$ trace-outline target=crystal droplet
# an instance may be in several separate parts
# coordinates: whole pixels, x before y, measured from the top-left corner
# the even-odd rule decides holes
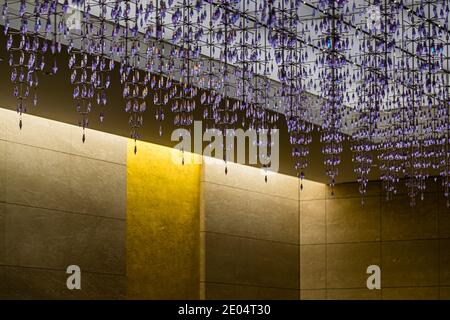
[[[185,163],[184,157],[183,155],[182,161],[182,165],[186,164]]]
[[[83,132],[82,139],[83,144],[85,141],[85,135]]]
[[[21,131],[22,127],[22,119],[20,119],[19,122],[19,128]]]
[[[228,170],[227,165],[225,168],[225,173],[227,176]]]
[[[136,156],[137,152],[137,147],[135,144],[134,149],[134,153]]]
[[[159,129],[159,136],[162,136],[163,134],[162,126],[160,126]]]
[[[267,183],[267,182],[268,178],[267,180],[267,175],[265,175],[265,183]]]
[[[303,190],[303,184],[301,182],[300,189],[301,190]]]

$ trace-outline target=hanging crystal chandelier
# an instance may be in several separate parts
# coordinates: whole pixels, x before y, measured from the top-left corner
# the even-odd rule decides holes
[[[155,118],[160,122],[159,129],[159,135],[163,136],[163,122],[165,119],[165,112],[164,107],[168,104],[171,93],[170,92],[172,85],[172,80],[170,76],[168,77],[173,71],[173,59],[165,57],[166,46],[164,42],[165,27],[164,20],[166,13],[166,7],[157,0],[154,6],[152,2],[148,5],[146,14],[152,22],[148,24],[145,36],[147,43],[147,56],[148,62],[147,67],[148,71],[152,73],[151,84],[151,88],[153,91],[153,104],[156,108],[155,113]]]
[[[119,72],[131,138],[136,141],[141,139],[144,115],[148,105],[159,124],[157,129],[163,135],[163,122],[171,112],[175,125],[189,130],[193,122],[195,109],[200,108],[207,128],[214,128],[225,133],[241,125],[259,130],[275,130],[279,116],[285,117],[297,175],[302,181],[307,173],[313,128],[319,128],[325,171],[332,189],[338,180],[342,153],[347,140],[351,146],[353,170],[363,199],[377,166],[386,199],[391,199],[404,184],[412,206],[423,198],[428,185],[439,181],[450,206],[450,35],[449,24],[450,0],[311,0],[123,0],[2,0],[2,21],[18,114],[22,115],[30,104],[37,105],[37,91],[39,73],[55,74],[59,68],[55,61],[64,46],[69,52],[70,79],[83,133],[83,142],[91,111],[97,107],[100,121],[105,120],[108,90],[113,72]],[[225,155],[230,147],[223,144]]]
[[[80,1],[75,8],[83,12],[78,31],[76,27],[70,34],[70,43],[68,47],[68,52],[70,55],[68,67],[71,71],[71,83],[74,87],[73,92],[73,98],[76,104],[76,110],[80,115],[79,126],[83,129],[82,140],[84,144],[86,137],[85,129],[89,126],[89,114],[93,107],[93,101],[95,93],[96,74],[97,62],[92,55],[94,48],[91,36],[93,35],[92,25],[90,21],[91,7],[84,1]],[[74,47],[75,42],[79,42],[79,48]]]
[[[46,40],[40,37],[42,19],[41,15],[44,16],[51,10],[45,5],[41,5],[39,1],[35,2],[34,8],[25,1],[17,2],[18,10],[14,14],[9,11],[8,1],[5,1],[2,7],[2,15],[5,26],[4,29],[7,39],[6,48],[9,55],[9,65],[11,69],[11,73],[10,78],[14,88],[13,93],[17,101],[16,110],[20,116],[19,121],[19,128],[22,129],[22,114],[27,112],[27,106],[31,100],[33,106],[37,106],[37,88],[39,81],[38,74],[44,70],[45,64],[43,56],[46,52],[47,46]],[[15,23],[17,30],[10,27],[10,23]]]
[[[150,76],[148,70],[142,70],[141,62],[142,58],[141,43],[139,36],[139,27],[144,24],[147,19],[143,6],[139,1],[133,0],[120,1],[116,0],[112,13],[115,22],[113,34],[114,42],[114,49],[116,56],[120,61],[120,81],[123,86],[123,98],[125,102],[125,112],[129,114],[128,123],[130,127],[130,138],[135,141],[134,153],[137,153],[137,140],[141,139],[141,129],[143,125],[143,115],[147,108],[147,104],[146,99],[149,92],[148,84],[150,81]]]

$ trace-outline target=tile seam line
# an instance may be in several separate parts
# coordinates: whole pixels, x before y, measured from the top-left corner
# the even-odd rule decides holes
[[[400,289],[417,288],[437,288],[444,287],[446,286],[434,285],[423,285],[419,286],[384,286],[384,287],[382,286],[381,290],[386,289]]]
[[[66,210],[52,208],[42,207],[30,205],[11,202],[6,202],[0,201],[0,203],[5,203],[3,204],[18,206],[37,209],[52,211],[55,211],[68,214],[79,215],[108,219],[112,220],[116,220],[126,222],[126,218],[119,218],[107,216],[99,215],[88,213],[84,213]]]
[[[270,242],[300,247],[305,246],[333,245],[340,245],[363,244],[377,244],[401,242],[427,241],[450,240],[450,237],[440,238],[424,238],[410,239],[388,240],[382,240],[384,241],[376,240],[361,241],[347,242],[336,242],[303,244],[299,244],[292,242],[287,242],[275,240],[258,238],[251,237],[240,235],[227,233],[208,230],[201,230],[200,233],[208,233],[212,234],[245,239],[260,241]]]
[[[263,239],[250,237],[239,235],[225,233],[213,231],[208,231],[203,230],[199,231],[202,233],[206,233],[231,237],[245,239],[251,240],[258,241],[270,242],[275,243],[292,246],[298,247],[300,246],[296,243],[290,242],[276,241],[278,240]]]
[[[441,299],[441,284],[442,280],[441,269],[441,241],[440,236],[441,234],[440,229],[441,229],[440,222],[439,205],[439,201],[436,201],[437,211],[437,218],[436,216],[437,222],[437,233],[439,238],[438,245],[438,282],[439,286],[438,297],[440,301]]]
[[[325,299],[328,299],[328,215],[327,204],[327,200],[326,198],[322,201],[324,201],[325,219],[325,231],[324,229],[325,235],[325,243],[327,244],[325,247],[325,288],[326,286],[325,295]],[[327,195],[328,194],[324,195],[327,196]]]
[[[49,267],[35,266],[13,265],[15,264],[1,264],[0,262],[0,267],[25,268],[23,269],[34,269],[52,271],[61,271],[66,272],[66,269],[55,268]],[[81,271],[82,273],[95,274],[101,275],[118,276],[125,277],[128,275],[125,273],[118,273],[104,272],[87,270],[82,268]]]
[[[296,202],[297,204],[298,216],[298,229],[297,233],[298,237],[298,278],[299,288],[300,289],[302,285],[301,276],[301,268],[302,264],[301,251],[301,225],[302,227],[301,218],[302,218],[301,211],[301,204],[300,200],[301,200],[302,179],[297,179],[297,198],[298,198]],[[302,300],[301,297],[301,293],[299,289],[298,295],[298,300]]]
[[[296,198],[292,198],[278,195],[270,193],[266,193],[245,188],[232,186],[215,182],[211,181],[203,181],[203,183],[207,183],[212,184],[217,186],[221,186],[233,189],[244,191],[248,191],[248,192],[260,194],[268,196],[273,197],[279,198],[296,202],[299,200]]]
[[[297,291],[300,289],[298,288],[279,287],[273,286],[267,286],[255,284],[235,283],[226,282],[212,281],[201,281],[201,283],[208,284],[224,285],[235,286],[251,287],[258,288],[277,289],[284,290]]]
[[[383,197],[384,193],[368,194],[364,195],[364,199],[369,198],[376,198],[380,196],[381,194],[382,198],[382,203],[390,203],[395,200],[404,197],[404,198],[408,197],[408,196],[407,192],[400,192],[402,193],[397,193],[392,200],[386,201]],[[342,199],[346,199],[350,198],[355,199],[361,199],[361,195],[344,195],[342,196],[337,195],[333,196],[328,196],[320,198],[316,198],[306,199],[302,201],[316,200],[320,200],[324,199],[327,200]],[[443,194],[441,192],[428,190],[429,191],[424,192],[425,201],[427,195],[439,194]],[[340,184],[336,184],[337,187]],[[352,183],[357,183],[356,181]]]
[[[305,246],[324,245],[336,245],[357,244],[362,244],[379,243],[383,244],[384,243],[406,242],[423,241],[431,241],[446,240],[450,240],[450,237],[444,237],[442,238],[418,238],[406,239],[374,240],[350,241],[346,242],[332,242],[324,243],[326,242],[320,243],[309,243],[299,245],[301,246]]]
[[[87,156],[80,154],[65,151],[57,150],[46,147],[37,146],[29,144],[14,141],[8,140],[1,140],[9,143],[19,145],[42,150],[54,152],[67,155],[91,160],[98,161],[123,167],[127,167],[127,162],[123,163],[105,160]]]
[[[379,263],[381,268],[381,272],[380,277],[382,277],[382,270],[384,269],[383,256],[383,249],[381,244],[381,240],[383,237],[383,197],[381,192],[380,193],[380,194],[378,198],[379,204],[379,237],[380,241],[379,252]],[[380,293],[381,299],[382,301],[383,299],[383,293],[382,289]],[[382,192],[382,185],[380,185],[380,192],[381,190]]]
[[[381,289],[375,289],[371,290],[366,287],[363,286],[359,287],[336,287],[324,288],[326,287],[320,288],[302,288],[299,290],[362,290],[366,290],[370,292],[375,292],[380,291],[384,289],[395,289],[416,288],[439,288],[443,286],[435,285],[423,285],[419,286],[415,285],[417,286],[382,286]]]
[[[306,202],[309,201],[328,200],[332,200],[353,199],[361,199],[361,196],[355,196],[350,195],[346,196],[332,196],[334,197],[328,196],[324,197],[312,198],[308,198],[301,200]],[[392,202],[393,201],[388,201],[384,200],[383,195],[382,193],[380,194],[365,195],[364,198],[367,199],[371,198],[371,199],[375,198],[382,197],[381,204],[388,204]],[[442,193],[438,191],[429,191],[424,193],[426,199],[426,195],[435,195],[435,194],[439,195]],[[397,193],[394,199],[393,200],[394,200],[399,199],[403,197],[407,197],[407,193]]]
[[[241,283],[224,282],[212,281],[201,281],[201,283],[208,284],[235,286],[251,287],[260,288],[275,289],[295,291],[308,291],[330,290],[366,290],[370,292],[374,292],[381,291],[384,289],[399,289],[422,288],[434,288],[449,287],[447,286],[434,285],[412,286],[385,286],[378,290],[370,290],[363,286],[359,287],[347,287],[315,288],[293,288],[283,287],[267,286],[255,284]]]

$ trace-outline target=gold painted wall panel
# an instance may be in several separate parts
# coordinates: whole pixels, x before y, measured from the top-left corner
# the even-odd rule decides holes
[[[127,178],[127,299],[198,299],[200,295],[200,222],[199,205],[201,165],[186,161],[185,166],[172,162],[172,149],[148,143],[139,143],[137,155],[134,154],[134,141],[130,140],[128,144]]]

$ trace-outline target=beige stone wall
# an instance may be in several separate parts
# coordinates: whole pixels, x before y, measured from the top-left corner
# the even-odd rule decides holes
[[[432,299],[450,299],[450,212],[436,186],[429,186],[430,193],[412,209],[402,191],[391,203],[384,201],[379,183],[371,183],[363,207],[355,184],[345,184],[337,186],[333,197],[325,185],[305,180],[303,191],[298,193],[298,181],[294,178],[281,175],[270,176],[266,185],[260,170],[232,164],[225,176],[223,165],[205,164],[203,177],[202,208],[202,237],[204,242],[203,263],[203,297],[207,299],[229,298],[258,299]],[[366,286],[366,268],[373,264],[380,265],[382,273],[382,290],[368,290]]]
[[[450,210],[446,208],[442,195],[437,186],[431,183],[423,201],[418,200],[416,207],[410,207],[408,199],[403,189],[391,202],[385,200],[379,183],[372,182],[363,207],[355,184],[344,184],[337,187],[333,198],[330,192],[325,192],[324,196],[306,196],[300,195],[302,231],[311,229],[307,221],[302,218],[311,214],[320,202],[324,208],[320,215],[322,223],[316,228],[323,235],[321,240],[317,239],[307,243],[301,242],[301,294],[302,298],[356,299],[450,299],[448,294],[450,265],[449,260],[450,247],[448,230],[449,226]],[[380,265],[382,273],[382,290],[367,290],[365,268],[372,264]],[[314,264],[324,277],[316,287],[306,284],[313,282],[314,273],[303,272],[303,265]],[[320,251],[320,256],[312,254],[314,250]],[[307,262],[313,256],[317,257],[313,262]]]
[[[307,181],[300,193],[298,179],[282,175],[270,175],[266,184],[261,169],[229,164],[226,176],[223,164],[203,163],[201,176],[189,173],[189,179],[200,182],[199,227],[191,204],[186,220],[176,214],[180,207],[172,206],[174,218],[179,218],[177,226],[171,223],[164,212],[169,208],[172,188],[158,189],[156,179],[152,191],[158,194],[132,194],[149,200],[142,203],[144,209],[150,203],[167,205],[166,209],[155,209],[159,215],[142,212],[147,227],[162,225],[157,231],[164,234],[167,240],[154,241],[156,233],[142,232],[138,239],[148,249],[144,256],[138,246],[126,248],[127,176],[127,139],[99,132],[88,130],[86,143],[82,144],[80,128],[66,124],[25,115],[22,131],[18,127],[18,116],[13,112],[0,108],[0,298],[93,298],[127,298],[127,250],[132,250],[130,257],[138,257],[138,261],[154,261],[154,250],[169,264],[175,252],[183,251],[182,262],[167,271],[181,276],[170,286],[176,290],[183,284],[180,297],[196,298],[200,289],[200,298],[303,299],[450,299],[450,211],[436,185],[430,184],[424,199],[413,208],[409,207],[404,190],[391,202],[385,202],[378,183],[371,183],[363,208],[355,184],[338,185],[333,198],[325,185]],[[147,277],[140,295],[135,293],[129,297],[154,298],[163,297],[165,283],[156,277]],[[369,291],[366,287],[366,267],[371,264],[379,264],[382,271],[382,291]],[[82,268],[82,291],[69,291],[66,287],[66,266],[76,264]],[[185,237],[200,230],[199,258],[196,252],[197,238],[185,245]],[[148,275],[159,265],[143,263],[144,273]],[[186,179],[181,173],[169,181],[175,186]],[[164,163],[158,161],[158,171],[164,172]],[[139,284],[140,274],[135,272],[133,281]],[[200,287],[185,285],[193,281],[200,282]],[[135,218],[130,230],[142,221]],[[167,253],[163,252],[168,248],[179,248]],[[152,288],[160,288],[158,296]],[[188,201],[199,201],[195,196]],[[136,206],[140,204],[130,197]],[[160,197],[166,200],[155,202]]]
[[[13,112],[0,108],[0,298],[28,298],[32,299],[73,298],[123,298],[125,293],[126,167],[127,139],[107,134],[88,130],[85,145],[81,140],[81,130],[77,127],[24,114],[22,131],[18,126],[18,115]],[[66,267],[72,264],[79,265],[82,271],[82,290],[69,291],[66,287]]]
[[[224,175],[224,164],[211,164],[205,163],[203,167],[202,183],[201,232],[203,252],[202,297],[208,299],[218,299],[222,298],[237,299],[255,298],[268,299],[299,299],[299,220],[298,183],[297,179],[282,175],[269,176],[266,185],[261,170],[228,163],[228,174]]]

